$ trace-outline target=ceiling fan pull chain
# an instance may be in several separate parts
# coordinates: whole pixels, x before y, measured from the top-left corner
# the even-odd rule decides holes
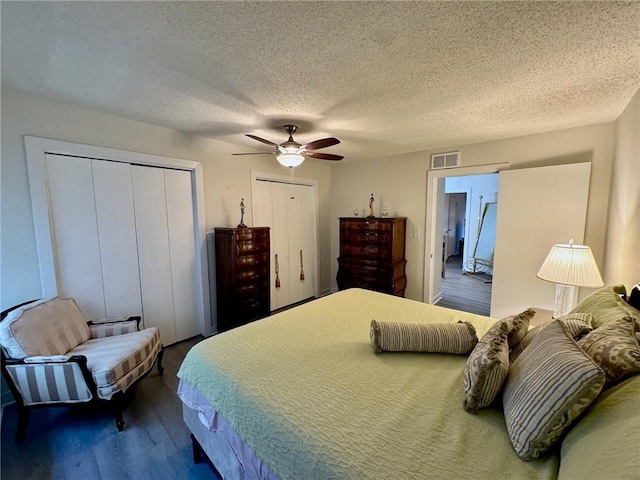
[[[300,265],[301,269],[300,274],[300,280],[303,281],[305,280],[304,276],[303,265],[303,252],[304,251],[300,250]]]
[[[280,289],[281,285],[279,277],[279,271],[278,256],[279,255],[275,254],[275,274],[276,272],[275,287]]]

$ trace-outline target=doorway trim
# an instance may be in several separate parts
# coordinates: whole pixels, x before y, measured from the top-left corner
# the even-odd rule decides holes
[[[478,175],[496,173],[510,168],[510,163],[494,164],[436,170],[429,170],[427,173],[427,182],[426,189],[427,193],[426,206],[425,233],[425,243],[424,260],[425,258],[423,285],[423,302],[428,303],[434,303],[434,280],[434,274],[438,271],[435,267],[436,257],[435,249],[437,244],[436,236],[437,232],[438,181],[448,177]]]
[[[202,163],[180,159],[63,141],[25,135],[24,140],[29,180],[41,281],[42,295],[48,297],[57,295],[58,291],[51,224],[49,216],[48,184],[46,169],[46,154],[56,154],[84,158],[88,160],[95,159],[184,170],[191,172],[192,184],[192,199],[195,213],[196,257],[199,268],[197,275],[199,290],[199,307],[201,318],[201,328],[203,335],[208,336],[212,333],[207,256],[203,170]]]

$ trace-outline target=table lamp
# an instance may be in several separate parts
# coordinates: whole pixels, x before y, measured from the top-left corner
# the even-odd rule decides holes
[[[553,317],[557,318],[569,312],[577,303],[577,293],[578,287],[590,287],[594,288],[603,286],[603,282],[591,250],[587,245],[575,245],[572,238],[568,244],[557,244],[553,246],[537,273],[537,278],[557,284]]]

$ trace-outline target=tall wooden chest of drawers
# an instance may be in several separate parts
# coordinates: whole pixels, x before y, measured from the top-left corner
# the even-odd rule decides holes
[[[338,259],[339,267],[337,277],[338,286],[340,290],[356,287],[383,292],[403,297],[406,288],[405,255],[406,218],[340,218],[340,255]]]
[[[270,292],[269,288],[270,266],[270,242],[269,227],[259,227],[253,228],[244,227],[240,228],[215,228],[216,285],[217,295],[218,329],[221,332],[270,315]]]

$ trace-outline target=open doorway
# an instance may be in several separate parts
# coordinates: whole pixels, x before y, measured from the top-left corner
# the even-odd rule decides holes
[[[431,191],[427,203],[427,228],[432,227],[430,238],[432,242],[427,260],[430,274],[425,286],[425,301],[442,306],[484,315],[489,315],[491,307],[492,279],[491,257],[485,253],[487,245],[483,236],[483,242],[479,242],[483,215],[489,204],[496,205],[498,192],[498,172],[504,165],[496,165],[483,168],[465,168],[429,173],[429,187]],[[487,259],[487,261],[477,259],[476,254]],[[494,249],[490,247],[490,256]]]
[[[438,305],[488,316],[490,312],[493,251],[495,243],[495,208],[487,208],[496,206],[498,189],[498,173],[471,175],[445,178],[444,212],[446,216],[443,220],[443,262],[440,300],[436,301]]]

